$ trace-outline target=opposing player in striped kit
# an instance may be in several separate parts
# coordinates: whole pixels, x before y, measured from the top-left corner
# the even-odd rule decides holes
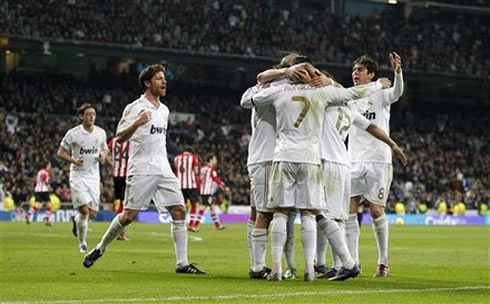
[[[216,212],[216,206],[214,203],[215,196],[219,188],[229,193],[229,189],[217,174],[216,169],[218,162],[217,156],[213,154],[206,155],[207,164],[201,168],[199,181],[200,185],[201,205],[194,223],[190,228],[194,231],[198,231],[203,215],[208,207],[209,207],[212,219],[216,229],[221,230],[226,228],[221,224],[217,213]]]
[[[194,231],[194,226],[197,218],[199,203],[200,201],[198,180],[199,168],[199,162],[198,158],[194,153],[192,146],[185,146],[182,152],[174,157],[174,166],[176,175],[186,203],[190,201],[191,207],[189,213],[189,219],[188,230]]]
[[[95,125],[96,115],[95,107],[90,104],[86,103],[79,108],[79,115],[82,123],[68,131],[62,140],[57,153],[58,157],[70,163],[70,186],[73,205],[79,212],[75,218],[75,227],[72,231],[79,241],[79,250],[82,254],[87,251],[86,237],[88,228],[88,220],[96,215],[99,209],[100,199],[100,182],[99,163],[104,164],[106,160],[108,153],[106,132],[101,128]]]
[[[119,143],[118,144],[116,136],[109,141],[108,146],[111,153],[111,157],[110,164],[112,168],[113,181],[114,185],[114,191],[115,197],[114,205],[118,214],[124,210],[124,196],[126,185],[126,180],[128,165],[129,152],[130,146],[129,142]],[[117,240],[127,241],[129,238],[124,230],[118,235]]]
[[[35,203],[47,204],[46,206],[45,216],[43,220],[46,226],[52,226],[51,217],[51,207],[49,191],[50,187],[49,182],[51,169],[51,165],[48,161],[47,166],[38,171],[36,176],[35,195]],[[31,223],[33,215],[39,208],[34,204],[29,210],[26,214],[26,223],[29,224]]]

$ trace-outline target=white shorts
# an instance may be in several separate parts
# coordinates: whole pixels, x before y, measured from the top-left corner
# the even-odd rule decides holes
[[[262,162],[264,163],[250,165],[247,167],[250,181],[250,189],[251,207],[255,207],[257,211],[267,213],[273,212],[273,210],[266,207],[267,203],[268,191],[269,191],[268,182],[272,166],[272,162]]]
[[[127,198],[124,203],[124,208],[132,210],[147,210],[152,199],[159,212],[165,212],[167,207],[175,205],[181,205],[185,207],[183,195],[176,177],[172,174],[167,176],[161,175],[140,175],[128,176],[126,179],[126,184],[125,197]]]
[[[326,208],[325,204],[323,186],[323,173],[320,165],[286,162],[274,162],[271,171],[271,176],[269,180],[269,192],[267,208],[286,208],[309,209],[317,210]]]
[[[386,163],[364,162],[357,162],[352,164],[351,175],[351,197],[362,195],[367,200],[372,203],[385,207],[391,184],[393,175],[393,168],[391,164]]]
[[[100,197],[100,181],[98,180],[92,181],[79,178],[70,178],[70,186],[72,201],[74,208],[77,209],[85,205],[88,205],[88,208],[95,211],[99,211]]]
[[[347,219],[349,215],[350,193],[351,184],[350,167],[346,165],[327,161],[322,161],[324,181],[324,186],[326,205],[326,209],[321,211],[323,214],[331,218],[343,220]]]

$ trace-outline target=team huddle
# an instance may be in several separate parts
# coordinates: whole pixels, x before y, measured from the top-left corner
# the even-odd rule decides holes
[[[282,59],[279,65],[257,75],[258,84],[248,89],[242,96],[241,106],[252,110],[251,119],[252,131],[247,162],[251,188],[251,211],[248,226],[248,241],[250,253],[250,278],[274,280],[293,279],[297,276],[294,249],[294,221],[297,211],[301,215],[305,281],[315,281],[315,272],[321,273],[318,278],[333,280],[343,280],[358,276],[360,272],[358,243],[360,231],[357,219],[357,211],[362,197],[369,204],[378,250],[377,277],[388,276],[388,224],[383,211],[392,179],[392,153],[406,166],[407,160],[401,149],[389,136],[390,106],[403,94],[403,82],[400,57],[395,53],[390,53],[390,61],[395,73],[393,88],[389,79],[381,78],[373,82],[378,65],[366,55],[355,60],[352,75],[354,87],[344,88],[327,72],[318,71],[307,57],[292,53]],[[74,207],[80,212],[73,220],[73,233],[78,239],[80,252],[86,253],[82,264],[88,268],[101,258],[114,239],[125,239],[124,229],[137,218],[139,210],[146,210],[152,201],[160,212],[169,212],[172,218],[171,227],[172,240],[175,248],[177,273],[206,274],[187,260],[187,230],[197,231],[205,209],[210,207],[216,229],[223,229],[213,208],[213,195],[218,188],[230,191],[216,175],[217,157],[211,154],[206,158],[207,164],[200,171],[201,183],[195,180],[198,170],[197,161],[190,148],[175,157],[175,174],[167,158],[166,139],[169,110],[160,100],[166,93],[165,68],[159,64],[149,66],[140,73],[139,80],[144,92],[138,99],[127,105],[117,128],[116,137],[107,147],[106,132],[95,125],[95,108],[89,104],[82,105],[79,110],[81,124],[67,132],[61,143],[57,156],[70,163],[70,183]],[[108,161],[108,150],[121,152],[120,159],[127,158],[126,165],[113,165],[117,199],[125,203],[97,245],[89,252],[86,241],[89,218],[94,217],[99,207],[99,164]],[[265,261],[269,226],[271,231],[272,268],[266,267]],[[325,264],[327,243],[332,247],[334,265],[329,269]],[[192,203],[189,225],[186,227],[186,199]],[[283,253],[288,265],[283,273],[282,260]]]
[[[248,228],[248,235],[251,263],[250,278],[277,281],[297,277],[292,242],[296,212],[301,213],[302,233],[302,242],[304,253],[304,281],[315,281],[315,270],[321,273],[320,278],[332,280],[343,280],[360,275],[358,247],[360,230],[357,220],[357,210],[361,196],[369,203],[379,255],[376,277],[388,276],[388,224],[383,211],[392,179],[391,152],[406,166],[407,160],[401,149],[389,136],[389,116],[391,103],[396,102],[403,93],[403,80],[401,70],[401,59],[397,53],[390,53],[390,60],[395,73],[394,87],[386,77],[372,83],[377,71],[377,64],[367,56],[362,56],[355,61],[352,75],[355,86],[345,89],[336,82],[330,74],[318,71],[307,57],[293,53],[283,58],[276,68],[262,72],[257,76],[258,84],[248,89],[242,96],[241,106],[252,110],[252,132],[247,163],[251,185],[252,208]],[[271,233],[272,269],[265,266],[265,253],[267,246],[269,225]],[[325,265],[326,241],[331,245],[335,263],[329,270]],[[282,272],[282,256],[284,252],[288,266],[286,272]]]

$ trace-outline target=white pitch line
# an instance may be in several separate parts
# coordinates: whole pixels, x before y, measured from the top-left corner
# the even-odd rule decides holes
[[[248,294],[228,295],[218,296],[196,296],[182,297],[176,296],[156,298],[147,298],[111,299],[107,298],[103,299],[79,300],[26,301],[18,301],[0,302],[0,304],[62,304],[67,303],[71,304],[86,303],[126,302],[138,302],[142,303],[147,302],[164,302],[187,301],[223,300],[244,299],[259,299],[266,298],[270,299],[287,297],[310,296],[345,295],[372,294],[410,293],[431,292],[459,291],[478,290],[486,290],[490,289],[490,286],[467,286],[465,287],[428,288],[422,289],[395,289],[373,290],[333,290],[317,292],[301,292],[291,293],[269,294],[250,295]]]

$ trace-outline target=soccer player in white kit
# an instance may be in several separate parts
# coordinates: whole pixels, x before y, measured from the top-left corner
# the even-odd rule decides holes
[[[83,265],[89,269],[104,253],[107,247],[125,227],[135,220],[140,210],[146,210],[152,199],[160,213],[167,209],[172,217],[171,231],[176,255],[176,273],[206,274],[187,261],[187,231],[185,221],[186,211],[183,196],[177,179],[168,162],[166,146],[166,138],[169,110],[160,100],[166,93],[165,69],[162,65],[156,64],[147,67],[140,73],[139,78],[140,85],[144,88],[144,94],[133,102],[126,106],[116,132],[119,142],[130,141],[131,149],[129,155],[124,211],[115,217],[99,243],[84,258]]]
[[[352,163],[351,180],[352,178],[351,191],[350,216],[346,222],[346,233],[348,246],[354,259],[359,263],[359,256],[358,251],[360,230],[357,220],[357,212],[361,197],[365,198],[369,204],[370,212],[373,219],[373,228],[378,250],[378,259],[375,277],[388,277],[388,222],[384,211],[392,180],[392,155],[389,147],[373,138],[363,130],[353,129],[349,137],[349,149]],[[403,80],[400,55],[391,52],[390,57],[391,65],[394,71],[394,83],[392,88],[378,92],[369,97],[358,100],[356,109],[364,116],[388,134],[391,104],[397,101],[403,93]],[[352,77],[355,86],[361,85],[371,82],[376,75],[377,63],[365,54],[354,61]]]
[[[274,208],[274,216],[271,227],[273,268],[269,280],[281,280],[282,269],[281,258],[286,238],[287,217],[289,210],[293,208],[300,209],[302,217],[302,240],[305,258],[305,264],[304,277],[305,281],[314,281],[313,263],[316,244],[316,229],[315,214],[320,209],[324,209],[325,203],[323,196],[323,180],[321,168],[319,143],[323,122],[323,116],[325,108],[329,103],[340,103],[359,98],[382,88],[381,82],[363,87],[344,89],[329,87],[315,89],[307,85],[298,85],[286,84],[261,90],[257,93],[242,101],[241,105],[246,108],[271,104],[275,107],[276,117],[276,141],[273,164],[269,181],[270,191],[269,191],[267,208]],[[310,65],[311,76],[316,70]]]
[[[79,116],[83,123],[71,129],[64,135],[57,153],[58,157],[70,163],[70,175],[69,179],[73,206],[79,211],[74,221],[74,228],[72,231],[75,237],[78,237],[79,243],[79,251],[83,253],[87,252],[86,236],[87,234],[89,217],[93,218],[99,209],[100,199],[100,184],[99,163],[104,164],[107,158],[108,151],[106,132],[101,128],[95,125],[96,113],[94,106],[85,102],[79,109]]]
[[[405,166],[407,160],[401,149],[398,146],[385,132],[355,111],[353,113],[348,107],[342,106],[326,107],[324,126],[321,144],[321,154],[324,179],[324,187],[326,202],[326,207],[317,218],[318,226],[326,235],[334,253],[334,256],[338,256],[342,262],[343,268],[337,273],[331,271],[320,277],[332,280],[344,280],[348,278],[357,276],[360,272],[355,262],[352,258],[345,240],[344,231],[339,224],[348,218],[349,209],[350,183],[350,161],[348,152],[344,143],[352,125],[369,133],[390,146],[394,154]],[[321,253],[324,258],[325,253]]]
[[[268,229],[274,210],[267,207],[268,182],[274,154],[276,121],[275,116],[275,109],[271,104],[252,108],[251,121],[252,133],[249,144],[248,151],[247,167],[250,181],[251,203],[251,209],[249,221],[247,226],[251,265],[249,277],[253,279],[265,279],[271,270],[265,266],[265,257],[268,239]],[[261,73],[256,77],[259,84],[248,89],[242,96],[242,100],[246,100],[259,91],[261,85],[270,85],[270,81],[286,77],[287,70],[300,55],[296,53],[292,53],[282,58],[281,62],[273,69]],[[296,276],[296,268],[294,256],[294,223],[295,213],[292,213],[288,221],[288,240],[285,247],[285,254],[288,267],[284,277],[293,280]],[[292,79],[300,80],[300,75],[289,74]],[[281,82],[275,82],[276,85]]]

